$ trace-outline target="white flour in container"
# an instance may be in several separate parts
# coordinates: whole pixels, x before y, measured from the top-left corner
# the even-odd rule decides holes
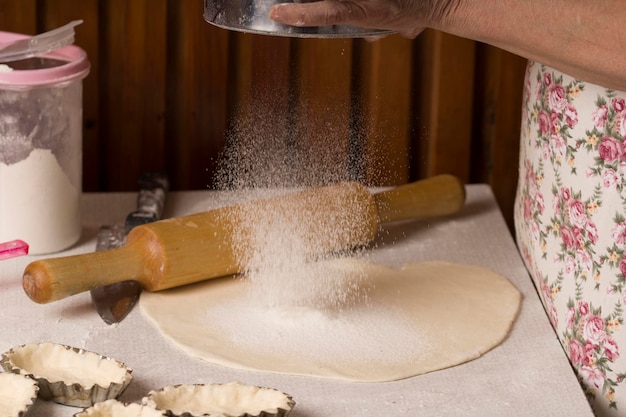
[[[336,372],[344,379],[360,380],[358,367],[378,368],[382,367],[397,368],[412,362],[421,362],[432,353],[432,342],[406,314],[392,305],[370,304],[338,311],[308,307],[268,307],[247,296],[229,303],[215,305],[206,309],[204,319],[214,324],[217,333],[223,332],[223,338],[245,354],[253,355],[261,351],[261,356],[267,357],[266,349],[271,349],[273,357],[302,362],[299,366],[300,374],[331,376]],[[341,368],[328,375],[323,368]],[[384,375],[381,379],[393,379]]]
[[[9,165],[0,162],[0,241],[19,239],[26,241],[30,247],[30,253],[46,253],[58,250],[59,246],[66,247],[74,243],[80,237],[81,225],[75,220],[80,218],[79,208],[80,190],[71,182],[61,167],[52,151],[47,149],[33,149],[27,158]],[[55,193],[54,199],[50,197],[50,193]]]
[[[77,241],[81,234],[80,212],[80,197],[82,181],[82,83],[66,83],[44,88],[15,89],[0,89],[0,241],[22,239],[30,245],[29,254],[43,254],[61,251]]]

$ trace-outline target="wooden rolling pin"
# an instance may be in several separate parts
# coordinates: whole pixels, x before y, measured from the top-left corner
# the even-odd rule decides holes
[[[263,221],[263,213],[273,212],[272,218],[291,218],[300,222],[296,229],[301,238],[311,240],[313,250],[322,253],[345,250],[372,243],[381,223],[446,215],[455,212],[463,206],[465,199],[465,189],[458,179],[449,175],[441,175],[401,186],[373,195],[364,186],[351,182],[310,189],[264,200],[260,200],[138,226],[131,231],[124,246],[105,251],[34,261],[26,267],[23,277],[23,287],[27,295],[36,303],[46,303],[98,287],[126,280],[137,280],[145,290],[156,291],[241,272],[246,258],[253,249],[247,239],[255,230],[255,221]]]

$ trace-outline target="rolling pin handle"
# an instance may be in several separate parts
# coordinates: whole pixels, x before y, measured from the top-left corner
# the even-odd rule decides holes
[[[138,254],[133,248],[121,247],[121,248],[92,253],[32,261],[26,268],[23,275],[22,283],[24,291],[32,301],[42,304],[51,302],[101,286],[130,279],[140,278],[142,263]],[[99,277],[95,281],[93,277]]]
[[[463,207],[466,198],[465,187],[457,177],[447,174],[443,174],[397,187],[374,195],[379,212],[380,222],[384,223],[405,220],[425,218],[448,215],[456,212]]]

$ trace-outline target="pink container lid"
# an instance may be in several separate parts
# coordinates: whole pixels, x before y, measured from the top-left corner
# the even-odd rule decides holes
[[[20,89],[41,86],[47,86],[71,81],[84,78],[89,73],[90,65],[85,51],[74,45],[68,45],[41,56],[44,58],[49,58],[67,62],[61,65],[49,68],[38,69],[16,70],[4,72],[0,71],[0,88]],[[19,39],[27,38],[30,36],[7,32],[0,32],[0,43],[9,42]],[[11,66],[9,62],[7,66]]]

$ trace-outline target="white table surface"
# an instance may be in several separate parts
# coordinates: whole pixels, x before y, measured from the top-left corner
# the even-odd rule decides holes
[[[469,185],[467,204],[460,213],[442,219],[394,224],[384,228],[379,247],[373,250],[372,261],[398,267],[404,263],[426,260],[441,260],[481,265],[508,277],[523,295],[522,308],[510,335],[502,344],[478,359],[455,367],[399,381],[380,383],[353,383],[323,379],[235,370],[211,364],[188,356],[162,337],[143,316],[139,308],[135,308],[122,323],[110,326],[102,322],[92,306],[89,293],[82,294],[46,305],[34,304],[24,293],[21,286],[21,275],[26,264],[37,257],[29,256],[0,261],[0,351],[4,352],[15,346],[27,343],[49,341],[79,347],[121,360],[133,369],[134,380],[119,399],[137,403],[150,390],[172,384],[191,383],[223,383],[233,381],[276,388],[291,394],[297,402],[292,417],[399,416],[593,416],[586,400],[550,325],[489,187],[485,185]],[[103,194],[85,194],[83,200],[83,237],[76,246],[56,256],[94,251],[95,236],[100,225],[120,223],[135,206],[135,193],[107,193]],[[166,216],[182,215],[232,202],[232,194],[207,191],[172,192],[168,198]],[[38,400],[28,417],[71,416],[81,410]]]

